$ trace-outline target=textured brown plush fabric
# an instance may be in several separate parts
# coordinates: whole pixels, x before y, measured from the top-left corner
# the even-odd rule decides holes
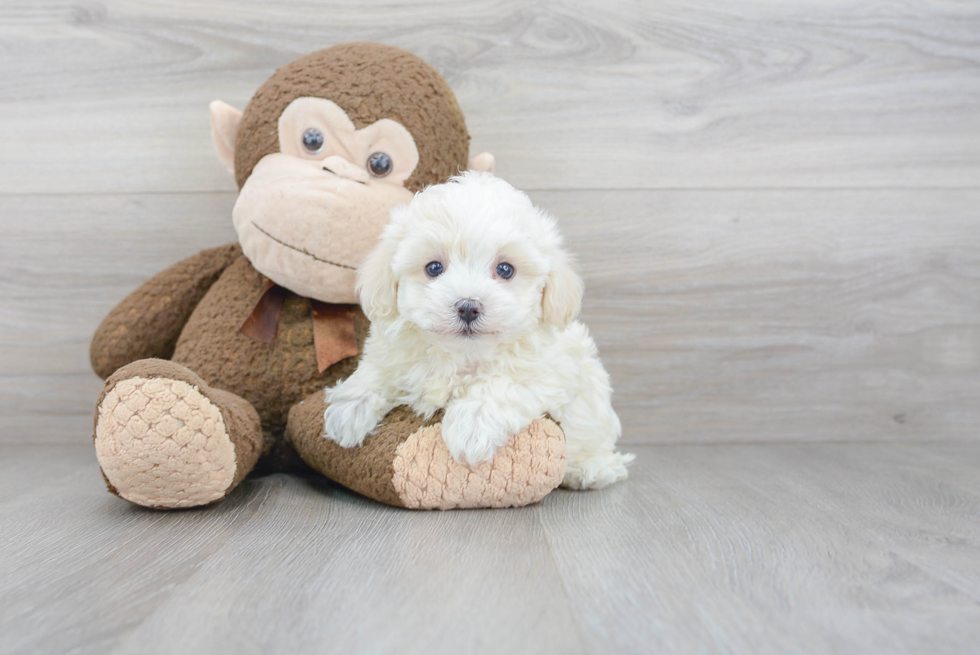
[[[229,392],[219,389],[214,389],[198,384],[202,391],[220,410],[224,419],[227,432],[234,445],[237,465],[233,482],[227,491],[234,489],[254,468],[262,452],[263,440],[261,429],[261,420],[253,406],[247,401]]]
[[[314,329],[310,300],[288,292],[283,304],[275,340],[271,344],[260,343],[242,334],[239,329],[244,318],[248,316],[266,288],[266,280],[243,255],[225,271],[204,297],[191,315],[177,343],[172,359],[194,371],[212,387],[227,390],[251,402],[261,417],[265,441],[262,455],[274,455],[281,460],[296,461],[288,451],[283,452],[276,447],[283,434],[290,407],[314,391],[322,390],[351,374],[356,369],[357,359],[352,357],[338,362],[320,374],[318,369],[314,339]],[[359,308],[353,308],[358,346],[362,346],[370,324]],[[279,461],[265,461],[265,470],[280,470]]]
[[[131,363],[121,368],[108,377],[99,396],[93,431],[97,430],[100,409],[106,396],[122,381],[134,378],[175,380],[185,382],[193,387],[214,404],[220,412],[226,433],[234,448],[236,469],[232,481],[224,493],[230,492],[252,471],[261,453],[262,443],[261,424],[258,414],[249,402],[226,391],[211,388],[192,371],[174,362],[157,359],[146,359]],[[103,471],[103,477],[110,492],[119,496],[118,491]]]
[[[400,407],[390,413],[381,427],[367,439],[361,448],[346,449],[323,437],[323,415],[326,408],[325,395],[321,390],[310,395],[290,410],[286,433],[286,437],[311,467],[343,485],[361,494],[393,506],[405,506],[391,482],[394,474],[393,464],[397,447],[419,428],[437,422],[437,417],[427,422],[406,407]]]
[[[236,243],[203,251],[176,264],[155,276],[133,292],[110,312],[102,322],[96,332],[90,347],[90,361],[95,372],[104,379],[126,364],[142,359],[151,358],[169,359],[172,355],[179,336],[191,313],[224,270],[232,263],[242,257],[241,249]]]
[[[499,450],[493,460],[474,467],[463,466],[452,459],[441,435],[441,413],[426,421],[404,405],[390,412],[376,432],[368,436],[361,447],[346,449],[323,437],[324,428],[325,394],[321,391],[308,396],[290,411],[285,435],[311,468],[357,492],[390,505],[414,509],[452,509],[523,506],[540,500],[561,483],[566,464],[564,436],[559,426],[548,418],[536,420]]]
[[[289,103],[300,97],[318,97],[330,100],[346,111],[356,128],[360,129],[383,118],[393,119],[405,127],[414,137],[420,158],[417,167],[404,186],[416,192],[425,185],[443,182],[450,176],[468,168],[469,137],[462,112],[448,84],[436,70],[419,58],[399,48],[375,43],[350,43],[314,52],[282,67],[257,91],[245,109],[237,135],[235,150],[235,172],[238,185],[242,187],[261,158],[278,150],[278,118]]]

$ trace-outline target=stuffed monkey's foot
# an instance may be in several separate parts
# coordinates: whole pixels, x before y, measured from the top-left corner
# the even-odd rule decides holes
[[[259,415],[248,402],[228,392],[211,389],[192,371],[176,363],[162,360],[142,360],[123,367],[107,379],[96,412],[95,445],[97,456],[110,491],[135,504],[162,509],[191,507],[209,504],[225,497],[255,465],[261,450],[262,436]]]
[[[292,408],[287,422],[286,435],[303,459],[315,470],[357,492],[390,505],[416,509],[435,509],[513,507],[536,503],[559,485],[565,472],[565,441],[560,426],[548,419],[536,420],[501,447],[493,459],[475,466],[460,464],[453,459],[443,439],[438,421],[426,421],[404,406],[389,413],[375,431],[365,439],[362,446],[347,449],[322,436],[326,401],[324,392],[316,392]]]

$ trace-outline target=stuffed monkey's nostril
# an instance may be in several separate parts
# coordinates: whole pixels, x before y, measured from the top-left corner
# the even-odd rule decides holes
[[[478,318],[483,307],[476,301],[471,299],[468,299],[457,302],[456,306],[457,312],[459,317],[466,325],[470,325]]]

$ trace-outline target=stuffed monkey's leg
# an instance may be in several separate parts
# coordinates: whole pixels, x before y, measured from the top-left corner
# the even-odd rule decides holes
[[[547,418],[534,421],[499,450],[494,459],[470,468],[453,460],[442,438],[437,420],[425,421],[406,407],[399,407],[389,413],[374,433],[368,436],[362,446],[347,449],[324,437],[325,392],[320,391],[310,395],[290,410],[285,434],[300,455],[311,467],[352,490],[390,505],[418,509],[439,509],[522,506],[538,501],[560,484],[565,471],[565,447],[563,434],[557,424]]]
[[[211,388],[188,368],[167,360],[145,359],[123,366],[107,379],[97,405],[94,440],[97,456],[110,491],[135,504],[158,509],[184,508],[205,505],[222,499],[243,480],[255,465],[262,449],[262,434],[259,415],[249,402],[232,393]]]

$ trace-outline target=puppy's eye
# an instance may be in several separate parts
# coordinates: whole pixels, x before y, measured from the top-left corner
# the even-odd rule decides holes
[[[510,264],[506,262],[503,262],[497,265],[496,271],[496,275],[504,279],[508,279],[512,278],[515,273],[514,267]]]
[[[369,173],[375,177],[383,177],[389,174],[393,168],[393,164],[389,155],[383,152],[375,152],[368,157],[367,168]]]
[[[322,132],[315,128],[309,128],[304,133],[302,139],[304,148],[311,154],[316,154],[322,151],[324,143],[324,136]]]
[[[427,264],[425,268],[425,271],[429,278],[433,278],[437,277],[444,272],[444,267],[439,261],[434,261]]]

